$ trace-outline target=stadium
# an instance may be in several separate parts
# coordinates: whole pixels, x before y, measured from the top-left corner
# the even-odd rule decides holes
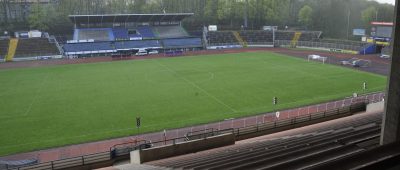
[[[178,6],[186,9],[180,11],[168,6],[168,1],[160,1],[163,8],[148,12],[139,11],[107,12],[97,12],[98,5],[90,4],[93,12],[78,12],[78,6],[87,2],[10,0],[2,2],[5,12],[0,15],[3,33],[0,37],[0,136],[0,170],[23,169],[184,169],[397,169],[399,157],[398,76],[399,68],[397,58],[398,32],[397,21],[399,9],[394,11],[395,18],[389,14],[382,14],[382,19],[367,20],[363,28],[350,29],[351,11],[347,17],[347,29],[336,30],[348,36],[335,39],[331,30],[304,21],[303,15],[313,0],[294,3],[290,0],[288,18],[298,12],[299,21],[284,21],[299,23],[295,26],[263,22],[257,27],[251,25],[258,22],[257,17],[251,18],[252,10],[256,11],[255,16],[263,12],[250,5],[259,1],[240,1],[240,13],[244,18],[237,18],[231,15],[239,24],[222,20],[205,22],[198,12],[207,15],[210,1],[193,1],[193,6],[199,5],[199,10],[190,10],[189,2],[171,2],[172,6]],[[45,7],[62,10],[63,5],[74,10],[65,10],[65,19],[57,15],[52,23],[40,23],[36,16]],[[31,25],[28,31],[9,26],[13,18],[16,24],[23,21],[25,17]],[[104,1],[104,11],[109,8],[118,8],[112,2]],[[144,6],[150,9],[156,2],[144,1]],[[50,9],[47,14],[37,16],[52,18]],[[397,9],[398,5],[382,5],[386,7]],[[133,5],[124,0],[123,6]],[[222,17],[219,10],[214,17]],[[134,5],[140,2],[132,0]]]

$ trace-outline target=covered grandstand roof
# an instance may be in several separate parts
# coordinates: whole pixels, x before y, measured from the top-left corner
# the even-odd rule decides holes
[[[187,17],[194,15],[193,13],[164,13],[162,14],[115,14],[93,15],[69,15],[69,18],[73,23],[78,24],[82,23],[84,24],[105,23],[130,23],[151,22],[177,22],[181,21]]]

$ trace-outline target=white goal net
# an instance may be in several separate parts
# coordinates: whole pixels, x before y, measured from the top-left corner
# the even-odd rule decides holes
[[[327,63],[328,57],[324,57],[317,55],[308,55],[308,61],[315,61],[322,62],[324,65],[326,61]]]

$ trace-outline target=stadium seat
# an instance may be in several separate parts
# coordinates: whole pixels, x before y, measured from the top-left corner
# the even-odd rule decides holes
[[[129,39],[128,30],[125,28],[113,28],[113,33],[116,40],[127,40]]]
[[[152,27],[154,33],[156,33],[158,38],[177,38],[186,37],[190,36],[188,34],[184,28],[180,26],[154,26],[156,27]]]
[[[4,59],[7,54],[9,42],[9,39],[3,39],[5,40],[0,40],[0,59]]]
[[[185,48],[198,47],[202,47],[202,42],[200,38],[181,38],[179,39],[167,39],[163,40],[164,48]]]
[[[68,44],[64,44],[63,49],[64,47],[64,51],[68,54],[69,53],[83,52],[87,52],[100,53],[97,51],[109,51],[116,50],[112,47],[111,42],[95,42],[93,43],[82,43]]]
[[[74,32],[75,40],[85,40],[104,41],[111,41],[115,40],[112,29],[110,28],[92,28],[88,29],[75,29],[75,34]]]
[[[140,41],[123,41],[115,42],[114,45],[116,50],[127,50],[143,48],[161,48],[161,46],[158,40],[144,40]]]
[[[173,158],[150,162],[145,164],[156,166],[183,169],[282,169],[300,169],[317,165],[334,159],[361,152],[379,146],[380,126],[382,114],[370,114],[348,119],[339,123],[333,123],[330,125],[319,126],[319,129],[310,129],[309,133],[297,134],[290,136],[286,136],[273,139],[269,138],[260,138],[252,142],[246,142],[223,148],[216,149]]]
[[[16,51],[14,58],[33,57],[40,56],[59,55],[60,53],[55,43],[50,43],[48,39],[44,38],[32,38],[30,39],[19,39],[18,45]]]
[[[150,26],[139,26],[137,29],[137,30],[142,37],[145,38],[149,39],[154,38],[155,38],[155,36]]]
[[[273,32],[271,31],[240,31],[239,33],[242,38],[248,43],[250,44],[254,43],[258,43],[273,42]]]
[[[240,44],[235,37],[231,31],[211,31],[213,32],[208,32],[208,37],[207,37],[209,46],[210,45],[240,45]]]

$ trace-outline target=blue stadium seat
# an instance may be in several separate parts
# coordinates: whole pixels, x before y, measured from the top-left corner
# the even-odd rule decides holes
[[[112,46],[111,42],[96,42],[94,43],[82,43],[68,44],[64,44],[64,47],[63,45],[64,50],[67,54],[70,53],[84,52],[93,53],[101,53],[98,51],[115,51],[114,47]]]
[[[125,40],[129,39],[128,30],[125,28],[113,28],[113,33],[116,40]]]
[[[74,33],[74,40],[89,40],[91,39],[95,41],[114,41],[115,39],[113,32],[111,28],[87,28],[85,29],[76,29]]]
[[[182,27],[178,25],[174,25],[176,26],[156,26],[152,27],[153,31],[153,32],[157,34],[157,37],[162,38],[178,38],[187,37],[189,36],[185,29]]]
[[[122,41],[116,42],[114,43],[115,49],[120,50],[129,50],[143,48],[161,48],[161,46],[158,40],[144,40],[142,41]]]
[[[137,30],[143,38],[155,38],[155,36],[150,26],[141,26],[137,28]]]
[[[163,40],[164,48],[189,48],[198,47],[202,47],[202,42],[200,38],[181,38],[179,39],[167,39]]]

